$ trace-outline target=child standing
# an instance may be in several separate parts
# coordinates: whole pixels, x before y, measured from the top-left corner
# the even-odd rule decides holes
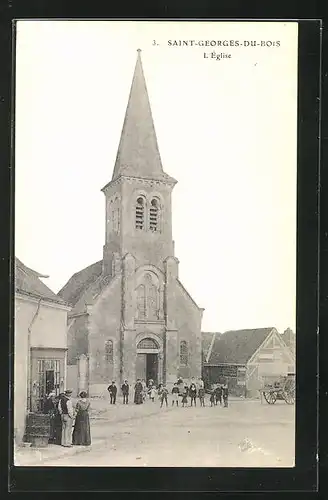
[[[189,387],[185,386],[183,391],[182,394],[182,407],[186,407],[184,406],[188,404],[188,398],[187,400],[188,394],[188,388]]]
[[[222,405],[222,388],[221,384],[218,384],[215,390],[215,404],[217,405],[219,401],[221,407]]]
[[[210,393],[210,399],[211,407],[214,407],[215,405],[215,391],[213,388]]]
[[[196,406],[196,401],[197,389],[195,384],[193,382],[190,386],[189,391],[189,393],[191,401],[191,406],[193,406],[193,401],[195,406]]]
[[[168,391],[166,387],[164,386],[163,386],[161,394],[161,408],[163,405],[165,399],[166,405],[167,407],[168,405],[168,398],[167,400]]]
[[[200,406],[201,406],[205,407],[205,389],[201,387],[200,386],[198,393],[198,394],[200,401]]]
[[[224,406],[225,408],[228,407],[228,385],[226,384],[225,383],[222,387],[222,393]]]
[[[176,383],[174,383],[174,385],[172,389],[172,407],[176,401],[176,406],[178,406],[179,390],[178,384]]]
[[[156,401],[155,400],[156,394],[156,390],[154,386],[152,386],[149,391],[149,396],[152,402]]]

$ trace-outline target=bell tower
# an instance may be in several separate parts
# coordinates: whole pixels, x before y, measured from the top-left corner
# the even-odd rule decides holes
[[[106,235],[104,248],[103,265],[104,273],[113,276],[120,266],[119,261],[128,253],[134,256],[137,266],[150,264],[164,270],[164,260],[170,256],[174,256],[174,245],[172,239],[172,224],[171,195],[173,188],[177,181],[163,171],[142,64],[141,59],[141,52],[138,48],[138,54],[122,131],[112,178],[110,182],[101,190],[105,193],[106,205]]]

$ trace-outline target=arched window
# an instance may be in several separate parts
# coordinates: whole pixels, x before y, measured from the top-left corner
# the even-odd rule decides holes
[[[137,291],[137,303],[138,319],[144,319],[146,316],[146,299],[145,286],[142,284],[138,286]]]
[[[188,346],[186,341],[181,341],[180,344],[180,365],[187,366],[188,364]]]
[[[110,364],[114,363],[113,362],[113,341],[111,340],[107,340],[105,343],[105,361]]]
[[[145,200],[141,197],[140,196],[137,200],[136,204],[135,213],[135,225],[136,229],[144,229],[145,221],[145,216],[144,218],[145,212]]]
[[[149,216],[149,229],[154,232],[158,231],[159,208],[159,203],[154,197],[151,202]]]
[[[159,314],[160,302],[158,285],[153,282],[153,279],[150,273],[147,273],[144,277],[144,283],[140,284],[136,289],[136,297],[137,301],[136,316],[137,319],[142,320],[146,319],[155,320],[159,319]]]

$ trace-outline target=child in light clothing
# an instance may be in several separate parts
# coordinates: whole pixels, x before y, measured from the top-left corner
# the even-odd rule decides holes
[[[152,386],[149,391],[149,396],[152,402],[156,401],[155,400],[156,394],[156,390],[154,386]]]

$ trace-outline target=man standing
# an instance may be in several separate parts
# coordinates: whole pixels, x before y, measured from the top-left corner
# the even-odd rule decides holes
[[[109,385],[107,389],[110,395],[110,404],[116,404],[117,387],[114,380],[113,382],[112,380],[112,384]]]
[[[123,404],[128,404],[129,389],[129,385],[127,380],[125,380],[121,388],[123,396]]]
[[[60,400],[58,406],[58,410],[61,417],[62,424],[62,428],[61,445],[65,447],[72,447],[72,428],[74,416],[74,412],[71,400],[72,390],[66,390],[63,396]]]

